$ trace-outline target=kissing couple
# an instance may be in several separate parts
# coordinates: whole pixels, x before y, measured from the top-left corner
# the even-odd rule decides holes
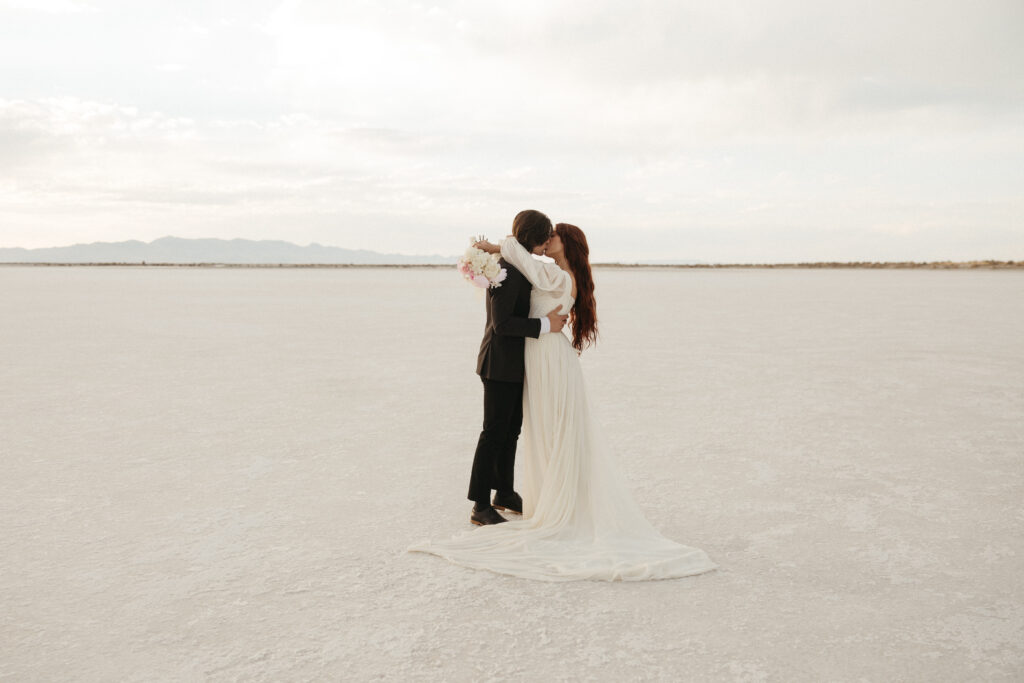
[[[524,210],[515,216],[511,234],[498,245],[482,240],[473,246],[501,256],[500,265],[507,270],[506,280],[486,294],[486,327],[476,366],[484,387],[484,420],[472,467],[468,498],[474,502],[470,520],[476,527],[447,540],[423,542],[408,549],[437,555],[459,565],[525,578],[549,581],[586,580],[631,581],[676,578],[708,572],[718,567],[702,550],[667,540],[650,524],[633,498],[591,414],[579,360],[582,351],[597,340],[597,319],[587,239],[580,228],[563,222],[555,225],[540,211]],[[514,491],[514,467],[521,433],[521,495]],[[522,516],[507,520],[498,510]],[[544,253],[553,263],[533,258]],[[571,335],[562,333],[567,321]]]

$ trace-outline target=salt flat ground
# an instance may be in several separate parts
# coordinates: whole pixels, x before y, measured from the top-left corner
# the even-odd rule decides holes
[[[467,479],[483,408],[473,361],[483,326],[483,300],[451,270],[303,270],[0,267],[0,680],[402,680],[1021,681],[1024,667],[1024,273],[980,271],[600,270],[596,273],[603,338],[582,360],[592,400],[642,507],[666,536],[706,550],[721,569],[698,577],[645,584],[534,582],[460,568],[433,556],[404,553],[410,543],[468,529]]]

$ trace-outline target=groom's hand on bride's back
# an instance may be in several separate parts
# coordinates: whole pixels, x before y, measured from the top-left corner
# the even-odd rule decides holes
[[[547,316],[550,322],[550,332],[555,333],[560,332],[564,326],[568,316],[559,313],[563,305],[560,305],[548,313]]]

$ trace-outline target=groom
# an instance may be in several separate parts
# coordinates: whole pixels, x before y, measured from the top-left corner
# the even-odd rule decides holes
[[[484,386],[484,420],[473,463],[468,498],[475,502],[470,521],[476,525],[496,524],[507,521],[495,508],[522,513],[522,499],[513,489],[514,465],[517,441],[522,425],[525,337],[536,338],[546,332],[560,332],[567,318],[556,309],[543,318],[529,318],[531,285],[517,269],[502,259],[499,264],[508,272],[500,287],[487,290],[487,313],[486,326],[478,357],[477,369]],[[516,215],[513,224],[513,235],[530,253],[542,255],[553,231],[551,221],[540,211],[526,210]],[[491,504],[491,489],[497,491]]]

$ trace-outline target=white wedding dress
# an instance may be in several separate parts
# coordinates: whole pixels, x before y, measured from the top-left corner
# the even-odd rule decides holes
[[[517,485],[524,502],[523,518],[496,525],[477,527],[448,540],[428,542],[412,546],[409,551],[432,553],[460,565],[525,578],[550,581],[584,580],[635,581],[677,578],[707,572],[717,567],[702,550],[681,545],[662,536],[647,520],[632,497],[613,457],[598,434],[588,403],[578,356],[565,334],[551,333],[525,340],[524,418],[517,459],[522,466]],[[536,260],[512,237],[501,243],[501,255],[523,273],[532,285],[530,317],[542,317],[560,304],[566,313],[573,303],[571,276],[556,265]]]

